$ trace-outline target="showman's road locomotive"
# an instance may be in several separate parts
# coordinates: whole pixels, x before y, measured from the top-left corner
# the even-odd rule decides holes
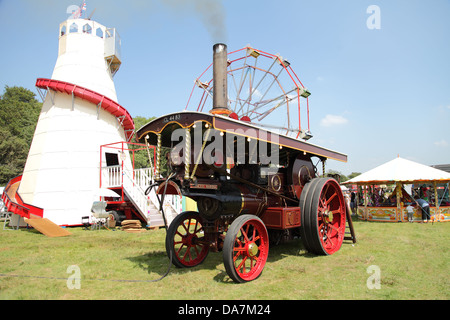
[[[320,178],[314,162],[324,164],[327,158],[347,162],[347,155],[317,146],[298,138],[267,130],[238,115],[230,109],[227,93],[227,76],[230,72],[225,45],[217,43],[214,47],[213,66],[213,107],[209,112],[187,111],[165,115],[148,123],[136,133],[140,142],[156,146],[157,154],[155,168],[158,195],[179,194],[196,200],[198,211],[181,212],[171,223],[167,231],[166,250],[174,265],[178,267],[192,267],[202,263],[210,251],[222,251],[226,272],[236,283],[254,280],[261,275],[269,253],[269,243],[276,243],[300,236],[305,248],[310,252],[321,255],[329,255],[339,250],[344,239],[346,224],[347,208],[340,186],[336,180],[331,178]],[[160,177],[161,157],[166,157],[170,171],[168,177]],[[299,95],[309,94],[305,88],[299,87],[295,90]],[[162,148],[170,151],[163,155]],[[280,66],[286,70],[286,63]]]

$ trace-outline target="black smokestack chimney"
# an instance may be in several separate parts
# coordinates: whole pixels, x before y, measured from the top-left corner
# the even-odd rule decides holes
[[[228,100],[227,77],[227,69],[228,65],[227,54],[227,45],[220,43],[213,45],[213,108],[210,113],[214,114],[218,114],[229,115],[232,111],[228,107]]]

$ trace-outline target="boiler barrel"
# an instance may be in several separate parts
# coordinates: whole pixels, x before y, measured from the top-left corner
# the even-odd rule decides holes
[[[237,216],[241,214],[253,214],[258,216],[262,214],[268,207],[280,205],[280,198],[272,194],[269,194],[255,188],[255,189],[245,185],[229,184],[220,193],[218,192],[214,194],[199,194],[191,193],[187,196],[194,198],[197,202],[198,210],[201,216],[208,221],[212,221],[222,216],[228,215]]]

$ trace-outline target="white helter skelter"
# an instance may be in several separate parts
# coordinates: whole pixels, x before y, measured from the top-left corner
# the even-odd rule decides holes
[[[99,186],[100,171],[109,166],[104,155],[100,156],[100,146],[115,142],[120,142],[129,143],[134,131],[134,122],[126,109],[119,105],[113,79],[121,64],[120,37],[114,28],[108,28],[92,20],[86,19],[68,19],[59,25],[59,38],[58,57],[50,79],[37,79],[36,86],[44,101],[18,191],[24,203],[43,209],[43,217],[59,225],[81,225],[83,216],[90,215],[93,202],[99,200],[99,187],[111,187],[107,185]],[[135,171],[128,151],[119,154],[119,150],[111,150],[114,155],[122,160],[123,187],[142,216],[147,219],[151,210],[149,200],[142,192],[142,186],[134,180],[141,173]]]

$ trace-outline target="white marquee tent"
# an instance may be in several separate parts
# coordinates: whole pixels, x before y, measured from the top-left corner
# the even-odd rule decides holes
[[[437,184],[450,183],[450,173],[428,166],[417,163],[403,158],[398,157],[390,161],[364,173],[343,183],[349,185],[359,185],[368,190],[369,186],[395,184],[397,192],[397,207],[369,206],[366,201],[363,207],[358,207],[358,212],[365,220],[376,221],[407,221],[406,216],[406,210],[401,200],[402,194],[403,184],[430,184],[434,185],[435,195],[435,199],[437,199]],[[450,207],[441,206],[438,200],[436,206],[431,206],[431,214],[438,217],[440,221],[450,221]],[[417,211],[417,216],[420,220],[420,211]]]
[[[450,182],[450,173],[430,167],[431,166],[423,165],[397,156],[397,158],[364,173],[350,180],[345,182],[345,184],[367,184],[395,182],[426,182],[435,181],[439,183]]]

